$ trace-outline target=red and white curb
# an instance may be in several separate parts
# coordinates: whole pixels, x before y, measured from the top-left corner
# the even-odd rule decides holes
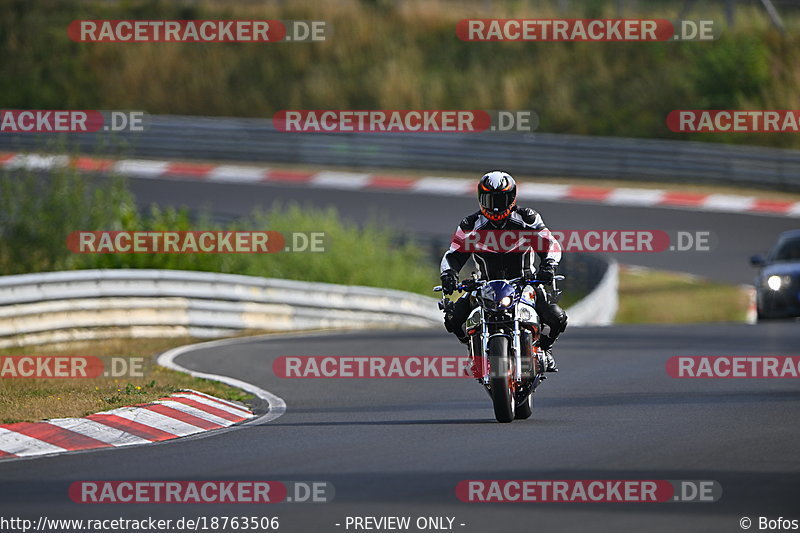
[[[33,423],[19,423],[0,425],[0,460],[60,454],[74,451],[108,449],[132,445],[150,444],[195,435],[200,435],[232,430],[235,424],[262,424],[276,419],[286,412],[287,406],[283,399],[250,383],[232,377],[194,371],[177,364],[175,360],[178,356],[200,349],[206,349],[279,336],[272,334],[266,335],[220,340],[191,344],[171,349],[158,356],[157,363],[161,366],[199,378],[220,382],[253,394],[267,405],[266,413],[258,415],[242,404],[225,400],[193,390],[184,390],[150,403],[120,408],[79,418],[54,419]],[[315,336],[314,333],[279,335],[284,338]]]
[[[87,416],[83,418],[64,418],[32,423],[25,422],[0,425],[0,459],[56,454],[73,451],[117,447],[158,442],[223,428],[254,418],[255,414],[246,406],[187,389],[150,403],[120,408]]]
[[[336,171],[306,171],[237,165],[226,165],[148,160],[115,160],[95,158],[28,154],[0,153],[0,168],[42,170],[69,167],[88,172],[110,172],[134,178],[183,179],[222,183],[283,183],[304,184],[310,187],[349,190],[377,190],[427,194],[472,196],[475,189],[474,180],[440,177],[428,177],[416,178]],[[773,215],[800,218],[800,201],[766,199],[753,196],[721,194],[705,194],[656,189],[577,186],[537,182],[534,187],[521,184],[519,194],[521,199],[547,201],[566,201],[634,207],[656,207],[703,211]]]

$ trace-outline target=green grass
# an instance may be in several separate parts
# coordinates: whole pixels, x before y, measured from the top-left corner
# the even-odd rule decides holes
[[[130,109],[158,113],[269,118],[279,109],[373,108],[482,109],[533,109],[541,116],[540,131],[601,135],[674,138],[800,147],[800,136],[775,134],[672,134],[663,123],[669,110],[691,108],[798,109],[800,101],[800,19],[790,11],[782,10],[787,29],[785,37],[772,28],[759,5],[737,6],[737,26],[727,29],[721,3],[698,2],[689,15],[692,19],[713,19],[723,26],[722,38],[715,42],[599,43],[467,43],[455,38],[455,22],[466,17],[616,17],[615,2],[573,2],[571,11],[559,12],[556,2],[491,2],[492,12],[485,11],[486,2],[421,0],[386,1],[306,0],[243,3],[163,0],[129,0],[124,2],[48,0],[0,0],[0,105],[4,108]],[[328,41],[316,43],[184,43],[72,43],[66,36],[68,22],[77,19],[198,19],[255,18],[325,20],[331,29]],[[637,7],[627,2],[626,18],[675,18],[681,2],[646,3]]]
[[[374,222],[360,227],[342,220],[334,209],[318,209],[296,204],[276,204],[255,210],[249,215],[227,224],[215,223],[205,214],[193,216],[185,209],[152,207],[143,213],[139,212],[125,182],[120,179],[99,182],[97,187],[89,187],[88,179],[71,169],[61,169],[44,178],[33,173],[0,173],[0,275],[62,270],[102,268],[141,268],[194,270],[399,289],[431,295],[430,288],[438,282],[437,266],[423,248],[412,242],[403,243],[400,236]],[[178,231],[223,229],[292,232],[325,232],[325,252],[309,252],[256,254],[74,254],[66,247],[66,238],[70,232],[79,230]]]
[[[745,320],[749,297],[741,287],[716,282],[678,273],[631,267],[623,267],[620,272],[619,287],[619,309],[615,320],[616,324],[681,324],[711,322],[741,322]]]
[[[129,405],[150,402],[182,389],[192,389],[229,400],[245,401],[253,397],[238,389],[216,382],[197,378],[155,365],[155,356],[169,348],[196,342],[189,337],[166,339],[119,339],[73,343],[62,346],[5,349],[0,351],[0,356],[28,355],[95,356],[104,359],[111,357],[143,357],[142,377],[118,379],[107,377],[87,379],[0,379],[0,423],[4,424],[53,418],[78,417]]]

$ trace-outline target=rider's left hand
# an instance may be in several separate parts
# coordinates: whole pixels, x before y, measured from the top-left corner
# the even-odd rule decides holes
[[[441,273],[441,277],[442,285],[444,294],[449,295],[453,293],[457,289],[458,285],[458,276],[456,272],[452,269],[448,269]]]

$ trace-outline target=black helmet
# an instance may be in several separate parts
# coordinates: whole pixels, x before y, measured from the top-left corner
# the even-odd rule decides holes
[[[479,182],[478,187],[478,198],[482,214],[487,218],[493,221],[500,221],[507,218],[516,204],[516,199],[517,189],[515,181],[509,174],[501,171],[493,171],[484,175]]]

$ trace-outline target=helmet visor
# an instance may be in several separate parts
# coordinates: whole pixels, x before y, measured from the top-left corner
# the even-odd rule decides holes
[[[515,198],[515,191],[481,191],[478,196],[480,205],[485,209],[491,212],[502,212],[509,208],[512,204]]]

